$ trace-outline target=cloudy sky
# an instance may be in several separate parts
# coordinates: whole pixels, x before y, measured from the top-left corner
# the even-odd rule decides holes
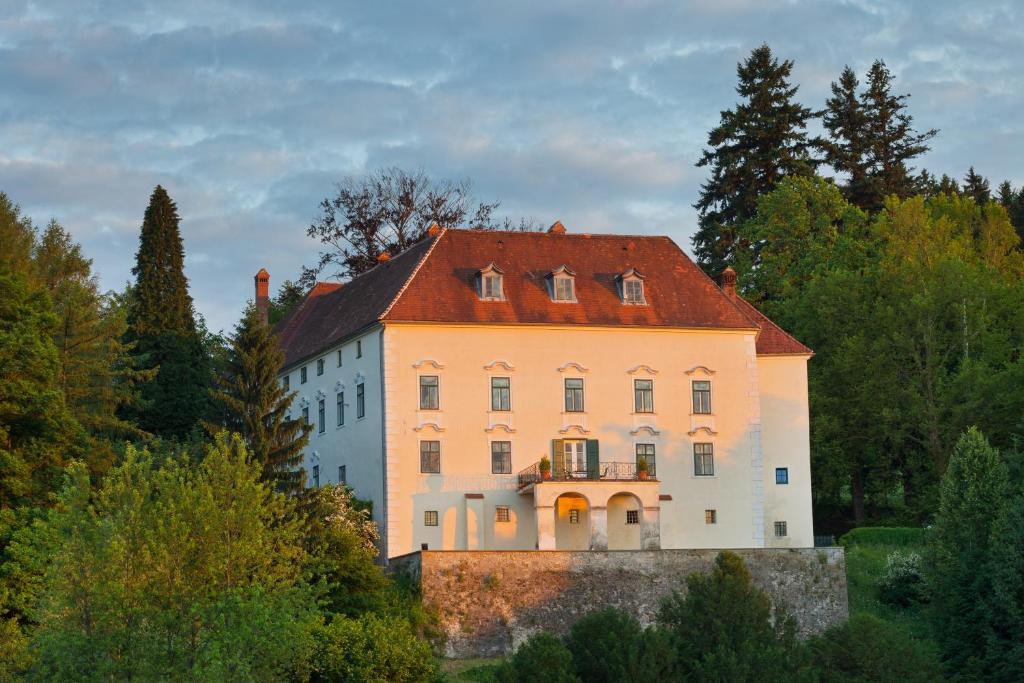
[[[252,288],[252,273],[266,265],[275,284],[313,261],[318,247],[304,236],[320,199],[330,194],[338,178],[387,165],[420,168],[437,177],[471,178],[480,199],[501,199],[501,213],[547,224],[559,218],[571,231],[659,233],[687,246],[696,220],[692,205],[705,170],[694,167],[707,131],[735,100],[735,63],[766,40],[780,56],[793,59],[802,103],[819,108],[844,63],[863,73],[874,58],[885,58],[910,102],[918,127],[942,129],[922,166],[962,177],[970,164],[994,181],[1024,182],[1024,9],[1012,2],[773,1],[745,0],[478,2],[345,2],[178,0],[174,3],[0,0],[0,187],[39,224],[56,217],[86,247],[106,288],[120,288],[128,278],[143,212],[153,186],[163,183],[179,206],[193,296],[213,329],[230,328]]]

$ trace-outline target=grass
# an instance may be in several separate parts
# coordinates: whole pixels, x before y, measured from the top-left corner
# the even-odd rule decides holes
[[[494,679],[494,673],[504,658],[481,658],[456,660],[452,659],[443,660],[442,668],[447,680],[453,683],[491,683]]]

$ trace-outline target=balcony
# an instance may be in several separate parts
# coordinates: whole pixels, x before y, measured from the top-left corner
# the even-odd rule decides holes
[[[589,467],[581,470],[568,468],[551,471],[546,479],[542,477],[538,462],[518,472],[518,488],[520,492],[542,481],[563,482],[607,481],[657,481],[653,466],[649,467],[645,477],[637,470],[636,462],[599,462],[596,467]]]

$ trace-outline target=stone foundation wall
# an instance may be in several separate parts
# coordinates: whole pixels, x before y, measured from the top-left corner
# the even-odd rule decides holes
[[[710,570],[718,550],[660,550],[652,551],[425,551],[391,559],[392,570],[407,573],[421,585],[424,603],[437,610],[447,637],[445,656],[460,658],[505,654],[539,629],[563,635],[580,616],[595,609],[612,606],[633,613],[645,627],[652,622],[663,598],[675,591],[685,592],[685,578],[693,572]],[[735,550],[746,562],[756,584],[797,618],[802,636],[814,634],[848,618],[845,560],[842,548],[800,549],[764,549]]]

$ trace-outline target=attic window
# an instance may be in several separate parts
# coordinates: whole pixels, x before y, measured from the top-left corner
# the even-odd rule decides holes
[[[493,262],[478,273],[478,292],[481,299],[487,301],[504,301],[502,272]]]
[[[622,303],[628,305],[646,305],[644,290],[643,276],[636,270],[631,268],[618,277]]]
[[[564,265],[550,273],[552,300],[556,302],[576,302],[574,282],[574,273]]]

